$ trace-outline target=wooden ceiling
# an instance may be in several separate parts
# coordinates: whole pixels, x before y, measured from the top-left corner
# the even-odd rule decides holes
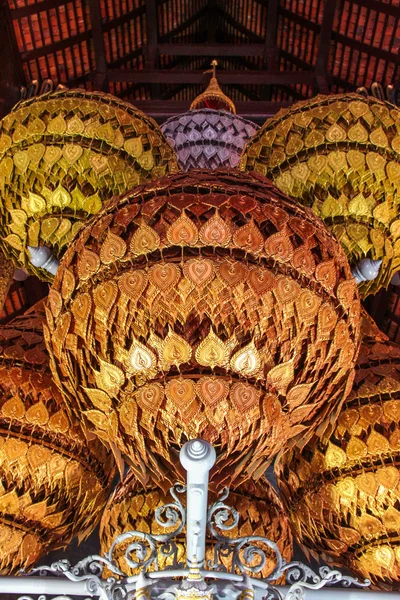
[[[0,0],[0,117],[8,112],[21,97],[21,87],[28,87],[33,80],[51,79],[53,83],[108,91],[134,104],[160,121],[187,110],[192,99],[203,90],[208,81],[211,60],[216,57],[219,61],[218,76],[223,88],[236,102],[238,113],[260,123],[283,106],[321,93],[354,90],[360,86],[368,87],[375,81],[400,86],[400,0]],[[28,279],[28,283],[14,284],[0,320],[5,320],[29,306],[47,291]],[[396,336],[400,339],[400,303],[390,310],[388,295],[381,294],[369,308],[384,323],[389,323],[393,312],[398,314]]]
[[[18,98],[19,88],[33,80],[53,79],[54,83],[108,91],[135,104],[161,119],[186,109],[190,100],[203,90],[212,58],[219,58],[219,79],[224,89],[238,104],[238,112],[261,121],[279,107],[319,93],[353,90],[377,80],[384,85],[396,83],[399,75],[400,21],[400,0],[75,0],[0,0],[0,59],[3,66],[0,93],[6,111]]]

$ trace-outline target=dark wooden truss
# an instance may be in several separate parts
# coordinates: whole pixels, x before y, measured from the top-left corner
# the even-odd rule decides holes
[[[238,103],[252,101],[244,113],[260,121],[286,103],[309,97],[314,94],[349,90],[378,81],[384,85],[396,83],[399,71],[400,13],[397,0],[91,0],[0,0],[0,56],[2,67],[0,78],[1,111],[6,112],[19,97],[19,88],[34,80],[51,79],[57,84],[103,90],[140,104],[145,111],[160,119],[188,108],[188,104],[207,84],[211,58],[219,58],[218,76],[224,90]],[[255,107],[262,100],[263,106]]]
[[[399,83],[400,13],[399,0],[0,0],[0,116],[5,115],[20,98],[22,86],[29,90],[31,82],[36,80],[38,90],[44,80],[51,79],[54,83],[107,91],[133,103],[160,122],[188,110],[190,101],[207,86],[211,59],[218,58],[218,77],[224,91],[235,100],[238,114],[261,123],[281,108],[319,92],[324,93],[354,90],[359,86],[369,87],[375,80],[384,85]],[[393,288],[394,297],[383,291],[377,298],[368,300],[370,309],[383,326],[387,323],[393,338],[400,340],[400,304],[397,300],[398,289]],[[0,321],[27,308],[46,292],[28,281],[14,284]]]

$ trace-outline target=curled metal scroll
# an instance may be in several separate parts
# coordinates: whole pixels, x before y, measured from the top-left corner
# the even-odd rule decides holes
[[[233,600],[239,598],[243,586],[253,588],[261,587],[263,591],[263,600],[304,600],[307,590],[318,590],[326,586],[336,585],[366,587],[371,583],[367,580],[361,582],[326,566],[320,567],[318,573],[302,563],[294,561],[286,564],[275,542],[261,536],[250,536],[242,538],[229,538],[222,533],[230,531],[239,525],[240,514],[224,502],[229,496],[229,488],[224,488],[217,501],[209,507],[207,515],[207,528],[217,542],[214,551],[214,559],[209,566],[210,572],[204,574],[205,579],[211,575],[217,599],[220,588],[225,590],[221,597],[225,598],[229,585],[232,587],[231,594]],[[91,555],[72,566],[68,560],[62,560],[54,563],[50,566],[43,566],[32,570],[29,574],[64,576],[71,581],[85,582],[86,593],[91,596],[97,596],[102,600],[128,600],[134,592],[130,591],[137,577],[129,577],[119,569],[114,558],[116,550],[121,543],[128,544],[124,556],[129,567],[137,569],[144,573],[151,568],[159,573],[155,577],[164,580],[167,586],[164,596],[153,596],[173,600],[176,587],[176,578],[186,578],[189,570],[181,567],[177,561],[177,546],[174,540],[183,530],[186,524],[186,511],[179,497],[185,491],[184,487],[176,484],[170,491],[174,501],[157,509],[155,519],[159,526],[174,530],[165,534],[153,535],[138,531],[126,532],[117,537],[108,552],[103,556]],[[268,577],[261,580],[249,578],[247,574],[256,574],[261,572],[266,563],[267,555],[272,549],[276,563],[273,571]],[[163,571],[159,570],[158,555],[174,557],[174,564]],[[280,578],[285,575],[289,588],[286,593],[272,582]],[[232,566],[229,575],[221,559],[229,557]],[[57,596],[50,600],[72,600],[67,596]],[[17,600],[32,600],[31,596],[22,596]],[[106,579],[104,575],[105,569],[113,575]],[[43,594],[38,600],[47,600]],[[154,579],[149,588],[155,583]]]
[[[39,595],[35,600],[73,600],[73,598],[69,596],[63,595],[59,595],[49,598],[48,597],[44,595]],[[27,595],[24,595],[19,597],[15,600],[34,600],[32,597]],[[92,600],[89,598],[84,598],[86,599],[81,599],[84,600]]]
[[[31,570],[27,575],[38,575],[42,577],[50,576],[54,575],[59,576],[63,576],[69,580],[75,582],[80,582],[84,581],[86,586],[86,592],[91,596],[97,596],[111,600],[116,597],[114,588],[120,586],[120,582],[117,582],[115,578],[109,577],[108,579],[102,578],[103,572],[105,567],[113,573],[123,577],[124,575],[114,564],[105,558],[98,555],[90,555],[73,566],[65,559],[53,563],[49,566],[40,566]]]
[[[182,531],[186,523],[186,510],[177,494],[183,494],[186,490],[185,486],[175,484],[169,491],[175,501],[167,504],[156,509],[155,514],[155,521],[162,527],[167,529],[174,527],[174,531],[164,534],[159,534],[155,535],[136,531],[125,532],[116,537],[108,553],[104,555],[105,560],[112,564],[114,568],[113,573],[123,575],[118,568],[114,556],[119,545],[130,541],[125,551],[125,559],[128,566],[132,569],[140,569],[145,571],[153,567],[157,572],[159,569],[159,564],[158,559],[159,553],[164,557],[173,557],[173,562],[171,568],[176,568],[180,565],[177,560],[178,552],[178,547],[174,540]]]
[[[269,539],[261,536],[252,536],[236,538],[232,538],[221,535],[218,531],[229,531],[237,527],[240,517],[239,512],[223,502],[229,497],[229,488],[223,488],[218,500],[209,508],[207,518],[208,529],[217,542],[214,548],[213,561],[210,561],[209,568],[216,571],[227,571],[221,559],[231,556],[232,572],[238,571],[242,574],[256,574],[261,572],[266,563],[268,550],[274,552],[276,565],[273,571],[265,580],[266,582],[273,581],[279,578],[286,563],[281,554],[276,543]]]
[[[366,587],[370,585],[370,581],[366,579],[362,582],[353,577],[344,575],[339,571],[335,569],[331,569],[327,566],[319,567],[318,574],[309,567],[299,562],[292,562],[285,565],[282,570],[282,574],[286,572],[286,576],[287,584],[291,586],[285,596],[285,600],[304,600],[307,589],[314,590],[318,590],[326,586],[334,585],[339,583],[346,588],[352,585],[359,587]]]
[[[49,566],[42,566],[31,570],[29,575],[38,574],[42,576],[50,574],[63,575],[72,581],[85,581],[88,593],[95,595],[100,593],[107,598],[116,598],[121,590],[121,582],[114,577],[104,578],[105,569],[117,578],[123,578],[127,575],[119,568],[115,559],[116,555],[116,549],[122,544],[128,544],[125,550],[125,561],[130,568],[146,571],[152,568],[157,571],[159,570],[158,556],[173,557],[171,568],[182,566],[177,561],[178,547],[174,540],[182,531],[186,523],[186,511],[179,497],[186,489],[183,485],[176,484],[169,490],[174,501],[158,508],[155,514],[155,519],[158,525],[167,529],[174,527],[173,531],[165,534],[154,535],[138,531],[125,532],[117,536],[108,552],[104,556],[96,555],[88,556],[72,567],[68,560],[61,560]]]

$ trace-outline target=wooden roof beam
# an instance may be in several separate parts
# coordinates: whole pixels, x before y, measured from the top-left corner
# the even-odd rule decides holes
[[[398,5],[385,3],[379,0],[352,0],[352,4],[356,4],[371,10],[375,11],[379,14],[380,13],[398,18],[399,18],[399,9]]]
[[[339,42],[345,46],[348,46],[354,49],[364,53],[369,56],[373,56],[380,59],[398,64],[399,60],[399,55],[395,53],[385,50],[346,36],[335,31],[332,34],[332,38],[335,42]]]
[[[121,26],[129,22],[139,16],[145,13],[145,5],[141,5],[128,12],[126,12],[115,18],[103,23],[103,31],[106,32]]]
[[[51,9],[56,8],[63,4],[60,0],[45,0],[39,3],[36,2],[10,10],[11,15],[12,19],[20,19],[32,15],[37,15],[44,11],[47,11]],[[69,1],[65,0],[65,4]]]
[[[7,114],[19,99],[21,86],[25,85],[25,78],[22,66],[21,58],[19,53],[13,25],[7,0],[0,0],[0,103],[0,118]]]
[[[108,85],[106,79],[107,68],[103,30],[101,16],[100,0],[88,0],[88,4],[89,8],[93,42],[95,55],[96,71],[94,79],[95,88],[102,91],[108,91]]]
[[[195,22],[207,14],[207,6],[205,6],[199,10],[185,21],[179,24],[177,27],[170,31],[165,35],[160,37],[159,42],[163,43],[167,42],[178,34],[184,31],[189,27]]]
[[[228,13],[219,5],[216,8],[216,10],[219,14],[226,22],[232,26],[240,33],[248,37],[251,43],[260,43],[265,44],[265,40],[261,37],[256,34],[240,23]]]
[[[187,112],[190,106],[190,101],[164,100],[132,100],[133,104],[139,109],[143,111],[160,123],[164,122],[169,117],[178,115]],[[262,124],[270,117],[276,114],[282,108],[286,108],[291,106],[292,102],[274,102],[245,100],[247,101],[235,101],[237,112],[241,117],[249,119],[257,123]]]
[[[266,21],[265,28],[266,26],[266,33],[264,55],[264,62],[268,70],[279,70],[278,58],[277,37],[278,18],[279,0],[267,0]],[[261,92],[261,100],[270,100],[271,98],[272,90],[270,85],[266,86],[263,86]]]
[[[278,69],[278,53],[277,40],[278,18],[279,0],[267,0],[267,14],[266,27],[265,50],[266,63],[268,70],[273,70]]]
[[[318,52],[315,70],[316,72],[316,80],[319,93],[329,94],[328,75],[328,62],[334,21],[337,5],[337,0],[325,0],[323,9],[322,22],[320,31]]]
[[[62,39],[56,42],[22,53],[22,58],[26,61],[42,57],[47,55],[50,53],[54,54],[57,52],[89,40],[92,34],[92,30],[89,29],[68,38]],[[102,31],[105,32],[109,31],[119,26],[144,13],[143,7],[141,6],[123,15],[105,23],[102,27]],[[136,56],[142,53],[142,48],[140,47],[131,54]],[[37,4],[28,6],[37,6]],[[127,62],[125,59],[123,62]]]
[[[305,28],[316,32],[316,33],[320,32],[321,26],[317,23],[306,18],[282,6],[279,9],[279,14],[286,18],[295,22]]]
[[[204,84],[207,80],[208,76],[202,71],[197,70],[169,69],[140,70],[122,69],[109,69],[108,74],[108,78],[110,82],[142,83],[191,84]],[[315,79],[315,74],[311,71],[282,71],[235,70],[231,71],[218,71],[218,79],[221,84],[233,84],[242,85],[252,84],[259,85],[278,85],[313,84]]]
[[[145,4],[146,8],[146,33],[147,43],[144,50],[145,58],[145,69],[156,69],[158,36],[158,16],[156,0],[146,0]],[[154,81],[151,85],[151,98],[160,98],[160,84]]]
[[[163,43],[157,45],[157,51],[161,54],[172,56],[199,56],[222,57],[243,56],[252,57],[263,56],[265,51],[265,45],[261,43],[257,44],[208,44],[210,43],[198,44],[170,43]]]

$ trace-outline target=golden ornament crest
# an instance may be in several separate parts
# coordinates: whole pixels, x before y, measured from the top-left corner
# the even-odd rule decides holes
[[[376,279],[363,281],[359,286],[361,295],[365,296],[389,285],[392,276],[400,267],[400,243],[396,243],[400,233],[394,225],[399,218],[396,199],[400,169],[400,146],[398,142],[400,130],[399,109],[372,97],[362,97],[355,94],[320,96],[307,101],[295,104],[289,109],[269,119],[247,144],[241,158],[240,167],[244,170],[256,170],[269,178],[283,191],[304,205],[309,206],[332,230],[344,248],[351,264],[355,266],[365,257],[384,261]],[[282,242],[277,242],[278,251],[283,250]],[[282,234],[277,233],[278,241]]]
[[[0,467],[8,487],[0,486],[0,572],[8,575],[30,567],[51,550],[64,547],[76,536],[81,540],[86,538],[93,530],[105,505],[115,472],[114,459],[100,442],[89,437],[86,430],[69,415],[50,373],[47,355],[44,351],[43,328],[45,323],[44,304],[42,301],[26,313],[0,328]],[[111,407],[111,399],[102,390],[88,389],[87,393],[101,418]],[[18,362],[12,357],[18,355]]]
[[[55,375],[75,416],[85,413],[93,432],[126,456],[140,481],[152,480],[166,490],[173,481],[175,445],[188,438],[202,437],[218,446],[218,456],[211,484],[228,483],[238,484],[253,475],[259,475],[289,440],[305,440],[338,409],[351,384],[358,347],[359,322],[357,289],[341,246],[312,213],[288,199],[260,175],[223,172],[193,171],[188,175],[175,175],[147,187],[141,187],[113,200],[78,234],[61,264],[53,288],[47,345]]]
[[[15,106],[11,113],[0,122],[0,242],[5,255],[41,278],[49,280],[53,277],[45,270],[33,266],[30,262],[27,246],[50,245],[56,258],[62,255],[85,218],[99,211],[104,201],[140,183],[178,170],[178,164],[171,147],[154,121],[132,106],[110,95],[76,89],[59,91],[45,96],[34,97]],[[125,249],[117,234],[111,234],[104,244],[100,258],[104,265],[122,257]]]
[[[236,109],[232,100],[221,91],[216,75],[216,68],[218,64],[217,60],[214,59],[211,64],[212,68],[212,77],[206,90],[194,99],[190,106],[190,110],[194,110],[202,108],[206,108],[223,109],[236,115]]]

